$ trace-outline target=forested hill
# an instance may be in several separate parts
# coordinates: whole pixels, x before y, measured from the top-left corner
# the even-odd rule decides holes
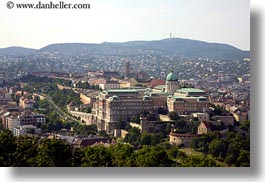
[[[98,44],[84,43],[70,43],[52,44],[44,47],[38,50],[28,49],[24,49],[16,47],[12,47],[7,49],[0,49],[0,54],[12,54],[16,53],[23,54],[34,54],[35,56],[42,55],[40,56],[49,55],[72,56],[78,56],[76,55],[85,56],[102,55],[107,56],[118,55],[122,56],[133,55],[152,54],[163,55],[173,55],[177,56],[181,58],[188,58],[195,59],[199,58],[220,59],[241,59],[250,57],[250,51],[244,51],[237,48],[228,44],[212,43],[202,41],[186,39],[176,38],[172,38],[170,39],[166,39],[150,41],[132,41],[120,43],[114,42],[106,42]]]
[[[20,56],[33,54],[36,50],[36,49],[27,48],[14,46],[13,47],[1,48],[0,51],[0,55],[7,55]]]

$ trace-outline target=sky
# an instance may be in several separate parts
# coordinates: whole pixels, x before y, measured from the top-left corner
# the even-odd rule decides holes
[[[184,38],[213,42],[229,44],[243,50],[250,50],[250,4],[249,0],[64,0],[65,3],[89,3],[91,7],[88,9],[55,10],[33,9],[8,9],[5,4],[10,0],[0,0],[0,48],[12,46],[20,46],[38,49],[53,43],[79,42],[84,43],[123,42],[135,40],[158,40],[168,38],[171,32],[173,37]],[[39,3],[37,2],[48,3],[52,1],[56,3],[63,0],[11,0],[15,3]]]

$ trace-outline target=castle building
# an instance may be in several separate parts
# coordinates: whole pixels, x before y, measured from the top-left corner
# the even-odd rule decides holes
[[[113,133],[114,129],[117,128],[119,120],[125,121],[129,118],[138,114],[144,111],[152,111],[154,107],[153,101],[154,102],[150,96],[142,96],[138,90],[134,89],[116,89],[114,90],[109,90],[101,93],[96,99],[94,106],[96,116],[97,116],[96,121],[98,129],[107,131],[109,133]]]
[[[187,88],[177,89],[174,95],[171,95],[167,97],[167,104],[169,112],[174,111],[178,113],[180,115],[188,115],[194,113],[204,113],[208,111],[209,111],[209,106],[210,102],[205,91],[199,89],[189,88]]]
[[[175,73],[172,71],[166,76],[166,85],[160,85],[161,88],[165,88],[158,91],[156,89],[146,88],[141,87],[141,88],[111,89],[108,89],[101,92],[99,94],[96,98],[92,111],[94,114],[91,121],[88,121],[88,123],[92,123],[97,125],[98,130],[104,130],[110,134],[114,134],[114,130],[117,129],[119,121],[127,122],[129,118],[137,115],[145,111],[152,112],[161,107],[169,110],[170,111],[176,111],[180,115],[188,115],[194,113],[199,113],[207,111],[209,107],[209,102],[207,98],[207,94],[202,90],[190,88],[180,89],[178,79]]]

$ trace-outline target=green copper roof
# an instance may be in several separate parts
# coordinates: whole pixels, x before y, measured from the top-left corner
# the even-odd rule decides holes
[[[158,95],[166,95],[166,96],[170,94],[166,92],[149,92],[149,95],[155,94]]]
[[[176,74],[172,71],[167,75],[166,80],[167,81],[177,81],[178,80]]]
[[[115,95],[114,94],[111,98],[110,96],[111,100],[119,100],[119,97]]]
[[[111,89],[104,91],[107,93],[118,93],[123,92],[124,93],[125,92],[130,93],[135,92],[139,92],[135,89]]]
[[[199,89],[191,88],[183,88],[178,90],[177,91],[177,92],[188,93],[194,92],[193,93],[195,92],[196,93],[205,93],[205,91]]]
[[[161,90],[166,88],[166,85],[157,85],[159,86],[155,86],[154,89],[158,89]]]

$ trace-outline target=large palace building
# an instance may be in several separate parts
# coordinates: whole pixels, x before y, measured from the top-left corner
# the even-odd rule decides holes
[[[140,94],[142,93],[135,89],[117,89],[105,91],[100,93],[96,100],[95,107],[95,111],[97,118],[97,126],[99,130],[105,130],[109,133],[112,133],[115,128],[117,127],[118,121],[123,120],[127,121],[127,119],[144,111],[152,111],[153,109],[154,101],[150,97],[145,95],[143,96]]]
[[[166,89],[161,89],[161,91],[153,90],[149,88],[138,88],[116,89],[106,90],[102,92],[96,97],[96,101],[93,106],[94,115],[91,124],[96,124],[99,130],[105,130],[112,135],[114,131],[117,127],[120,120],[127,121],[127,119],[138,114],[142,113],[143,111],[147,111],[151,112],[155,110],[160,107],[168,109],[170,111],[176,111],[180,115],[188,115],[193,113],[204,112],[208,111],[209,103],[206,92],[202,90],[191,88],[184,88],[180,89],[179,83],[177,77],[172,70],[166,77],[166,85],[160,85],[160,87]]]

